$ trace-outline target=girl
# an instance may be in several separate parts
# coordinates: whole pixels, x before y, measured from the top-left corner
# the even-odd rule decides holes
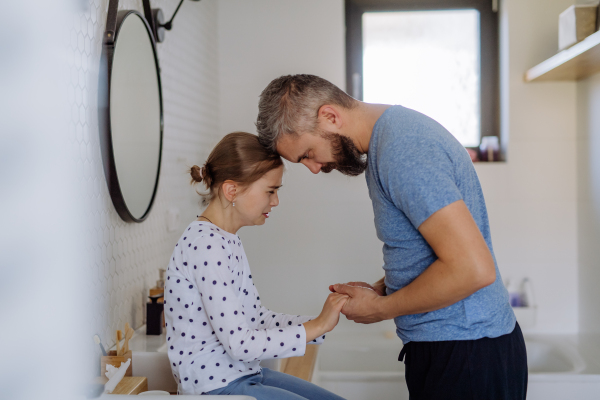
[[[216,394],[249,395],[261,400],[300,400],[304,399],[337,400],[341,398],[315,385],[291,376],[260,367],[259,360],[303,356],[307,342],[320,343],[339,321],[339,314],[348,296],[336,293],[330,294],[320,315],[315,318],[275,313],[262,306],[257,292],[240,238],[236,234],[241,227],[264,224],[271,210],[279,204],[277,192],[282,184],[283,164],[281,158],[261,146],[256,135],[238,132],[225,136],[213,150],[203,168],[191,167],[192,182],[203,182],[208,190],[204,198],[208,206],[199,218],[188,226],[177,243],[169,263],[165,288],[165,315],[167,326],[168,354],[180,394]]]

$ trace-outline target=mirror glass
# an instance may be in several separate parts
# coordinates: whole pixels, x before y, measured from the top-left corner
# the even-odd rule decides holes
[[[162,135],[162,105],[159,73],[153,40],[144,19],[138,13],[129,13],[121,20],[116,39],[110,79],[110,126],[114,159],[114,169],[126,211],[117,209],[122,218],[127,211],[131,218],[123,218],[139,222],[145,218],[150,209],[156,189],[160,167]],[[118,204],[113,197],[113,203]]]

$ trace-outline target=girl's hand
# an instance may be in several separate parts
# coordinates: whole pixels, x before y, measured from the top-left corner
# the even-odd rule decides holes
[[[384,281],[385,278],[383,278],[378,281],[372,285],[365,282],[360,282],[358,281],[345,283],[344,285],[348,286],[361,287],[373,290],[380,296],[386,296],[386,287]],[[330,285],[328,289],[332,292],[335,292],[334,285]]]
[[[306,340],[309,342],[326,333],[331,331],[338,324],[341,310],[346,302],[349,298],[349,296],[345,294],[335,293],[331,293],[326,300],[321,314],[313,320],[303,323],[306,331]]]
[[[324,333],[329,332],[335,328],[339,321],[340,313],[344,305],[349,298],[349,296],[345,294],[337,293],[331,293],[326,300],[323,309],[321,313],[317,318],[317,320],[321,319],[322,327],[325,331]]]

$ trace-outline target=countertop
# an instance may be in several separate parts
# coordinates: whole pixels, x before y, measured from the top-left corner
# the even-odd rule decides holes
[[[146,335],[146,325],[142,325],[140,328],[136,329],[134,334],[129,342],[129,350],[136,352],[157,352],[162,345],[166,342],[166,330],[164,327],[162,335]],[[109,349],[112,350],[116,350],[116,345]],[[123,345],[123,340],[120,344]]]
[[[547,342],[560,343],[575,350],[581,357],[585,364],[585,368],[578,374],[583,375],[595,375],[600,376],[600,334],[592,334],[580,333],[578,334],[565,335],[549,334],[525,334],[525,339]],[[166,342],[166,330],[160,335],[146,335],[146,326],[144,325],[137,329],[129,343],[130,350],[134,352],[157,352]],[[336,335],[335,331],[329,334],[329,341],[339,336],[345,337],[347,335]],[[397,346],[401,347],[401,342],[399,341]],[[113,346],[112,350],[116,349]],[[340,337],[336,340],[342,339]]]

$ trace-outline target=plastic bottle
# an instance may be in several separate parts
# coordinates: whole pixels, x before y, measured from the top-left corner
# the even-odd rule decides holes
[[[528,278],[524,278],[521,284],[522,302],[522,306],[527,307],[535,307],[535,297],[533,291],[532,281]]]
[[[509,302],[512,307],[523,307],[523,297],[518,284],[515,280],[509,280],[507,284],[507,288],[509,296]]]

